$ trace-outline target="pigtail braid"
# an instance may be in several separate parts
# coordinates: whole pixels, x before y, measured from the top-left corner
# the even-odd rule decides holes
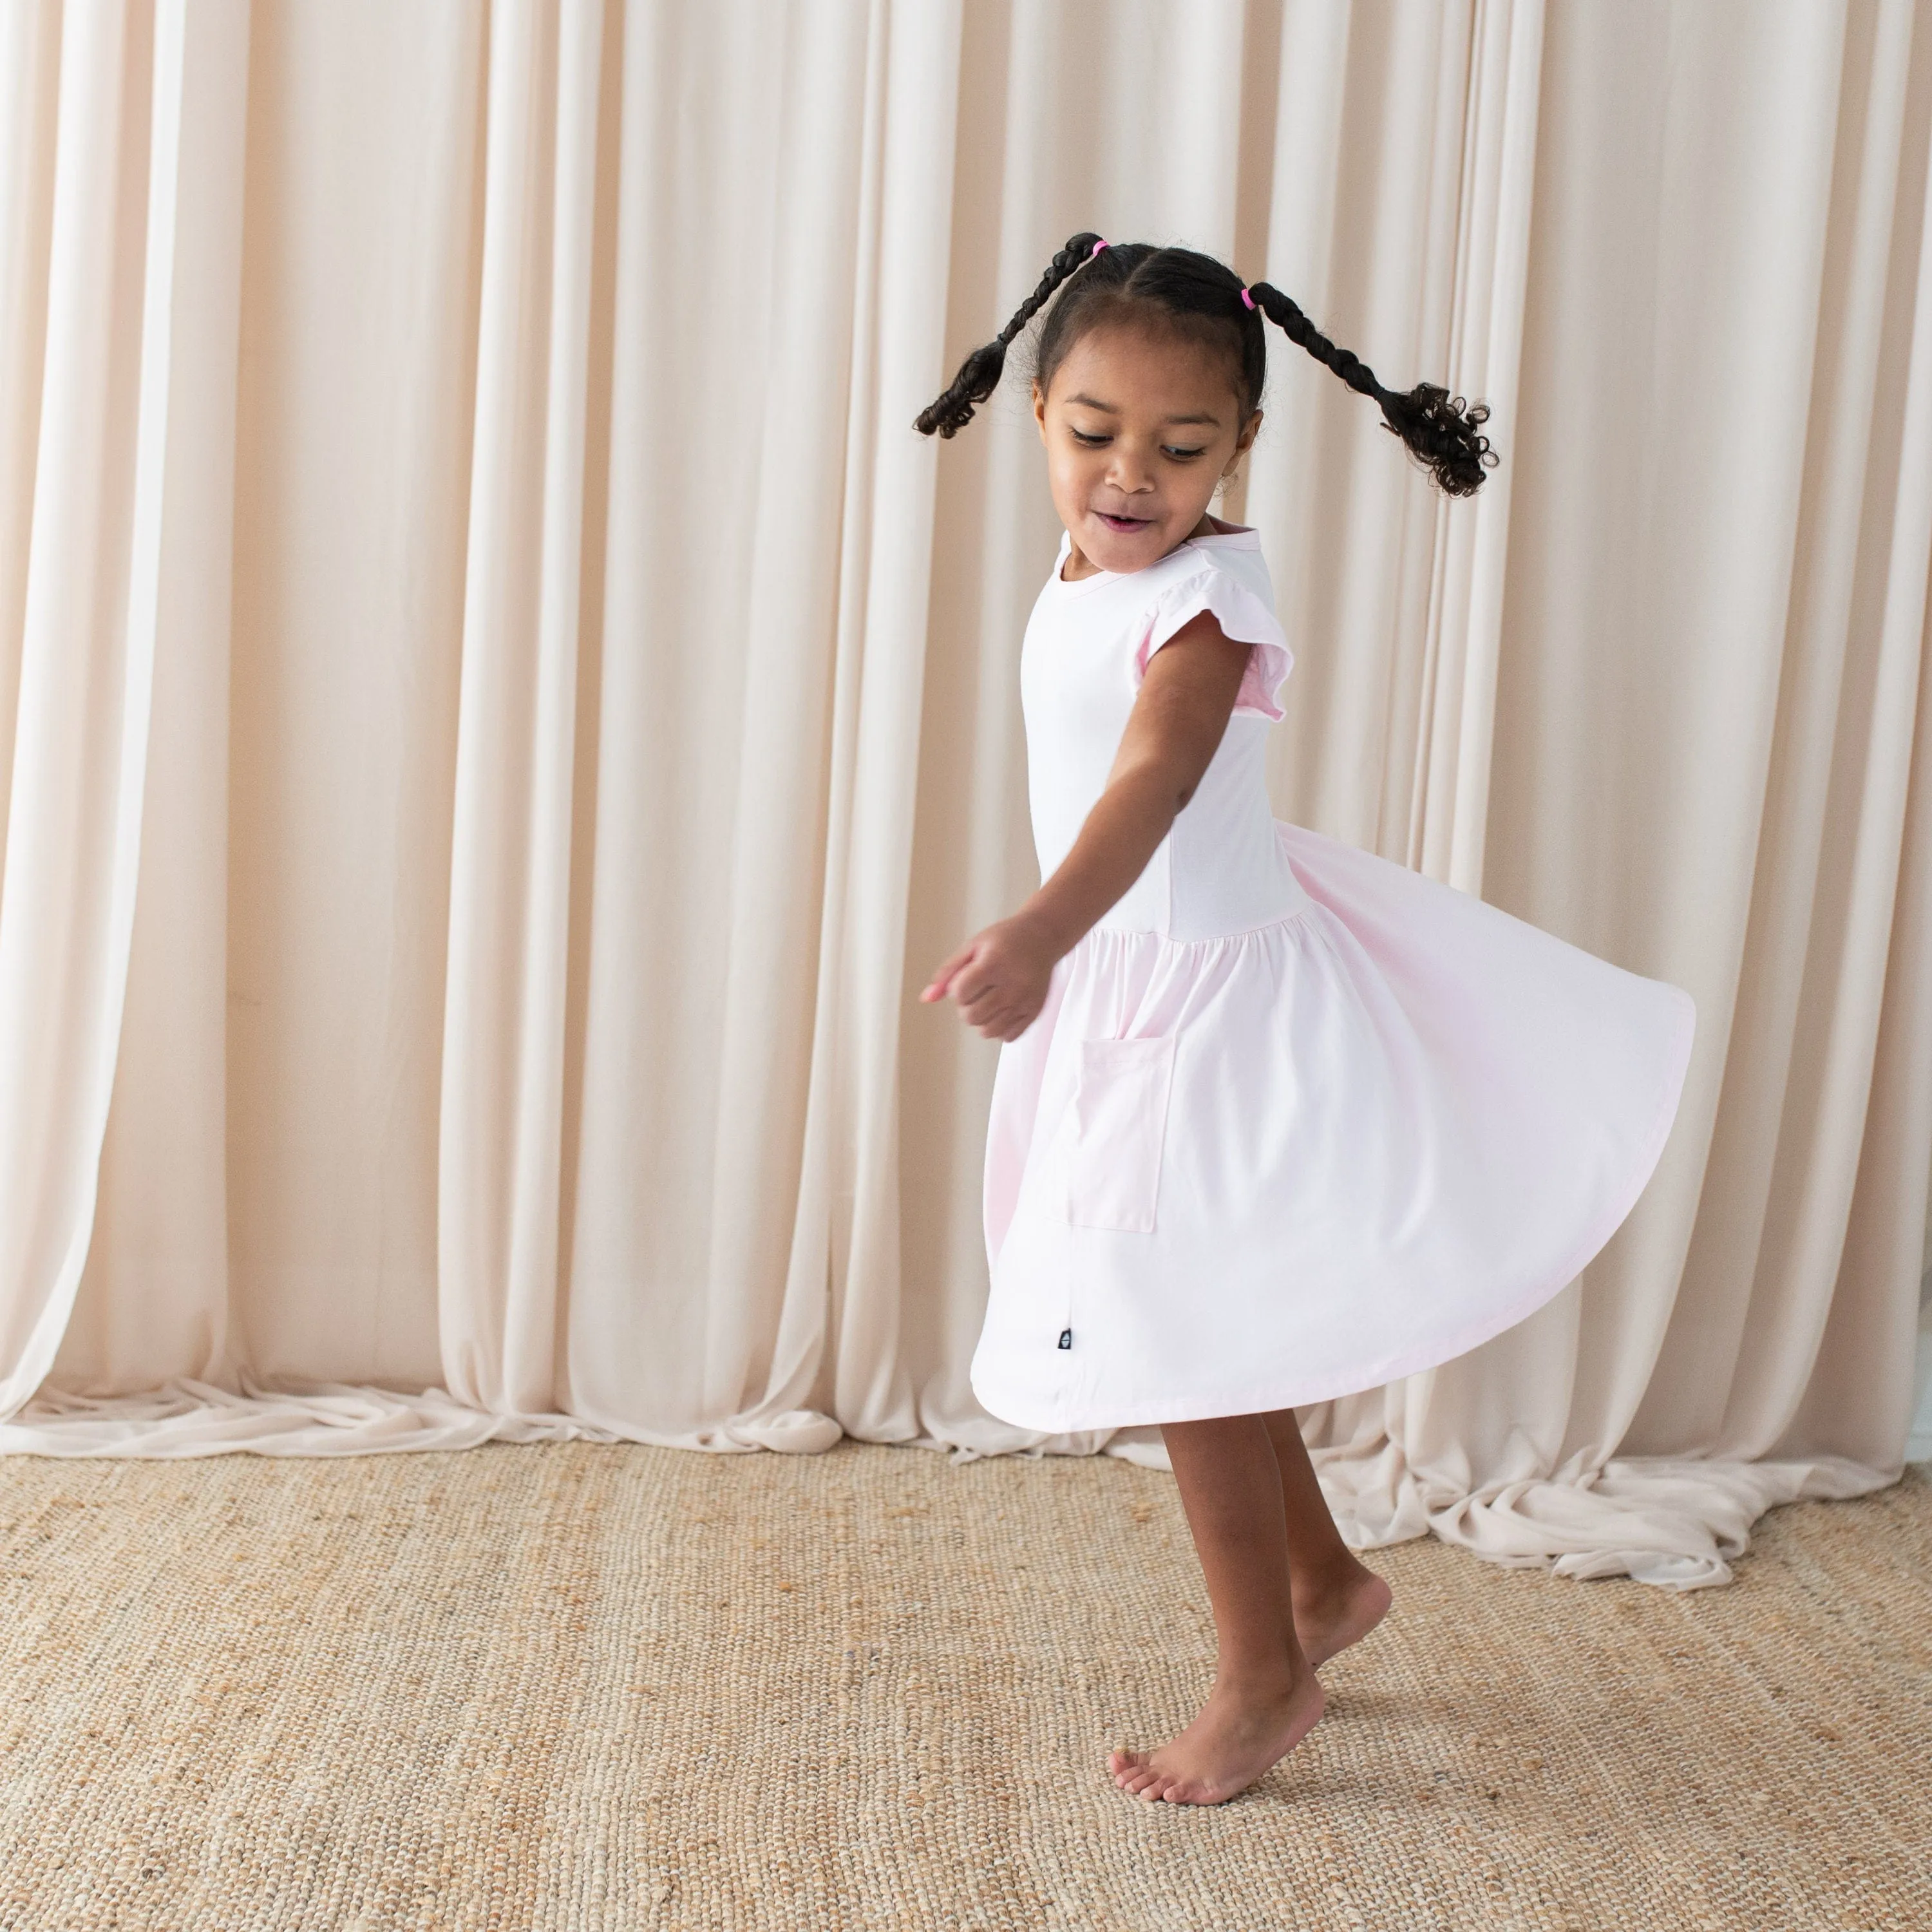
[[[1437,485],[1450,496],[1471,496],[1481,486],[1485,468],[1493,468],[1500,460],[1479,429],[1491,413],[1486,404],[1469,405],[1436,385],[1420,382],[1407,393],[1386,390],[1360,358],[1324,336],[1293,300],[1268,283],[1256,283],[1247,290],[1254,303],[1292,339],[1358,392],[1378,401],[1388,427],[1428,466]]]
[[[963,363],[950,388],[916,417],[914,426],[921,434],[950,438],[972,418],[976,405],[989,398],[1000,380],[1008,346],[1064,282],[1090,260],[1102,238],[1091,232],[1074,235],[1054,256],[1039,284],[994,340],[974,351]]]

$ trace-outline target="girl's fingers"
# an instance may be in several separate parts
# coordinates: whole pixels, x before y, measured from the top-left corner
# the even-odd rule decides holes
[[[965,944],[936,968],[928,983],[920,995],[921,1000],[928,1002],[944,998],[952,990],[950,982],[954,976],[974,958],[977,944],[976,939]]]
[[[980,1000],[962,1002],[962,1017],[985,1035],[1010,1040],[1027,1029],[1038,1013],[1043,1002],[1010,986],[991,988]]]
[[[1022,993],[1017,1004],[1010,974],[1004,982],[986,958],[982,934],[966,944],[939,966],[919,997],[923,1003],[950,997],[958,1006],[962,1018],[984,1036],[1006,1041],[1017,1038],[1030,1025],[1038,1012],[1040,1002]]]
[[[996,979],[982,966],[976,964],[959,975],[952,991],[964,1018],[975,1026],[983,1025],[992,1016],[1007,1014],[1015,1010],[1016,988],[1009,982]]]
[[[1037,1014],[1037,1009],[1021,1005],[1006,1006],[996,1014],[986,1031],[1008,1043],[1016,1040],[1028,1030]]]
[[[963,1016],[973,1023],[977,1024],[983,1013],[1005,1002],[1006,994],[998,980],[982,960],[975,958],[956,975],[948,991],[960,1007]]]

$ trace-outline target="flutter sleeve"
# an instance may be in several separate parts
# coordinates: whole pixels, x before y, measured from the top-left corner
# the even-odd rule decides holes
[[[1211,611],[1227,638],[1251,644],[1249,661],[1233,708],[1234,713],[1258,716],[1274,722],[1285,716],[1275,697],[1292,667],[1293,656],[1280,623],[1265,601],[1210,559],[1204,559],[1202,566],[1163,592],[1150,614],[1148,627],[1136,654],[1134,681],[1137,689],[1153,654],[1202,611]]]

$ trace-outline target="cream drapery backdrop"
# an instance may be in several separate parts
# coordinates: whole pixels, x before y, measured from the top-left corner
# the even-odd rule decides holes
[[[52,1454],[337,1454],[586,1434],[726,1450],[873,1440],[1159,1456],[1149,1431],[1039,1442],[977,1411],[964,1376],[985,1291],[978,1167],[994,1048],[910,997],[933,962],[1034,884],[1016,685],[1018,637],[1058,538],[1018,380],[956,442],[934,448],[909,421],[1076,230],[1195,244],[1280,284],[1392,383],[1430,377],[1491,401],[1502,465],[1472,503],[1440,500],[1342,385],[1276,340],[1265,429],[1227,510],[1261,528],[1299,664],[1274,748],[1280,812],[1441,877],[1698,1000],[1696,1057],[1664,1166],[1611,1247],[1547,1310],[1458,1363],[1303,1415],[1336,1508],[1358,1544],[1433,1532],[1492,1557],[1688,1586],[1718,1581],[1765,1507],[1888,1480],[1904,1445],[1932,1145],[1932,20],[1906,0],[1544,6],[1539,0],[452,0],[442,5],[21,0],[0,28],[0,1450]]]

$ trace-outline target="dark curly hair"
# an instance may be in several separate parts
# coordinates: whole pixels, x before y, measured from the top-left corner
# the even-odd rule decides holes
[[[947,390],[915,419],[920,432],[949,438],[973,418],[975,406],[990,397],[1000,379],[1009,345],[1051,302],[1035,350],[1035,378],[1043,390],[1073,344],[1089,330],[1110,322],[1153,320],[1229,359],[1235,370],[1244,421],[1258,406],[1265,378],[1264,315],[1356,391],[1377,400],[1388,427],[1423,464],[1439,488],[1451,496],[1473,495],[1499,459],[1479,428],[1490,416],[1486,403],[1471,404],[1426,382],[1404,393],[1385,389],[1360,358],[1324,336],[1293,300],[1265,281],[1247,286],[1222,262],[1192,250],[1135,243],[1106,244],[1094,233],[1070,237],[1035,288],[997,337],[968,356]]]

